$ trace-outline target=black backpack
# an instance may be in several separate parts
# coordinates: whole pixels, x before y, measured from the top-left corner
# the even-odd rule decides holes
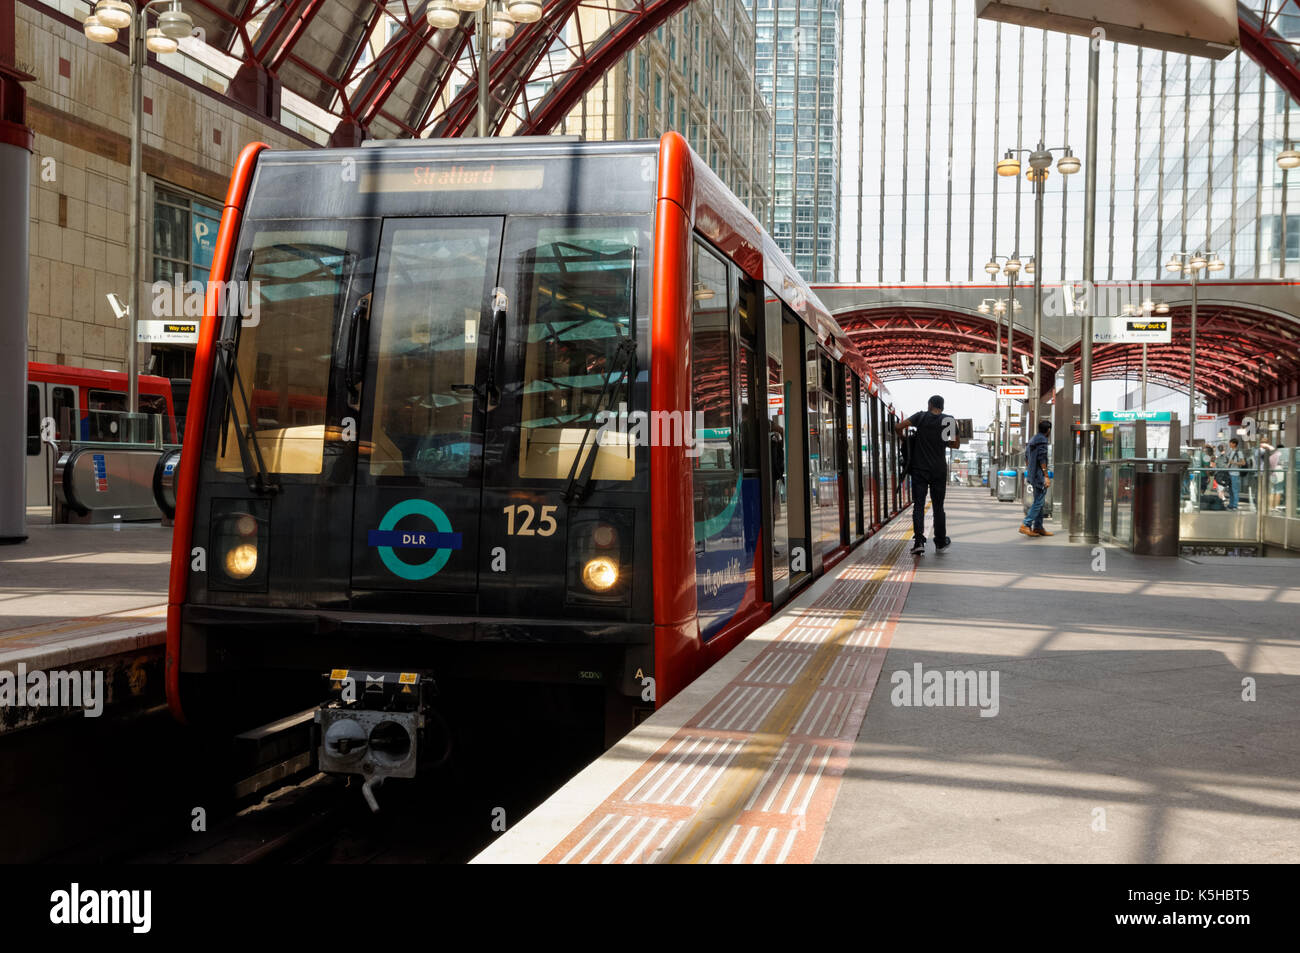
[[[901,442],[901,454],[902,472],[904,476],[911,474],[911,467],[915,457],[915,442],[917,432],[915,426],[912,426],[909,418],[909,428]]]

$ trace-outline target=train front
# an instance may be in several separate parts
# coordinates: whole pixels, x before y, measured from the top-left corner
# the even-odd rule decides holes
[[[626,426],[627,413],[648,404],[651,240],[657,153],[653,145],[541,142],[411,145],[287,153],[247,150],[231,188],[196,371],[178,513],[169,619],[169,700],[188,721],[244,728],[329,699],[318,715],[321,768],[370,776],[412,776],[426,749],[440,751],[456,728],[457,708],[492,686],[565,696],[616,738],[647,707],[653,660],[648,453]]]

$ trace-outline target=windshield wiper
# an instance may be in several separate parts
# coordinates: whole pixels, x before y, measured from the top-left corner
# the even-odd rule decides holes
[[[599,449],[599,444],[584,458],[590,436],[600,428],[596,428],[596,420],[612,405],[613,397],[620,386],[625,386],[625,399],[630,397],[630,386],[635,374],[636,340],[631,336],[621,339],[616,348],[606,372],[604,386],[589,421],[583,431],[582,439],[570,470],[568,483],[562,499],[569,505],[584,499],[590,487],[591,476]]]
[[[242,322],[238,302],[245,290],[251,295],[250,279],[253,267],[253,255],[251,251],[236,296],[234,320],[230,335],[220,339],[217,344],[219,350],[217,364],[226,392],[227,417],[232,420],[239,433],[237,446],[243,471],[250,490],[259,494],[274,492],[280,488],[274,476],[268,473],[256,435],[252,411],[239,369],[236,354]],[[238,393],[239,406],[243,409],[246,429],[239,426],[237,410],[231,406],[236,399],[236,389]],[[224,446],[226,428],[223,421],[222,441]],[[230,321],[232,315],[226,314],[223,319]],[[248,444],[251,439],[252,446],[251,456]]]

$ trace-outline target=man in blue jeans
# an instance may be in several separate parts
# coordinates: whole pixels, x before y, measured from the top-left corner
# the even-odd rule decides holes
[[[943,413],[944,399],[940,394],[930,397],[927,411],[918,412],[900,422],[895,429],[904,438],[909,427],[916,429],[908,472],[911,478],[914,538],[912,553],[918,555],[924,552],[926,538],[924,534],[924,513],[927,491],[932,501],[934,537],[936,551],[942,551],[948,548],[950,541],[946,534],[946,516],[943,508],[948,477],[945,447],[960,448],[956,419]]]
[[[1049,442],[1048,438],[1051,428],[1051,420],[1041,420],[1038,425],[1038,431],[1026,446],[1026,477],[1034,491],[1034,500],[1019,530],[1021,534],[1029,536],[1050,536],[1055,535],[1043,528],[1043,512],[1047,491],[1051,484],[1047,466]]]
[[[1227,469],[1230,491],[1230,500],[1227,508],[1231,510],[1238,510],[1241,484],[1241,470],[1245,465],[1245,457],[1238,438],[1234,437],[1229,440],[1229,451],[1220,463]]]

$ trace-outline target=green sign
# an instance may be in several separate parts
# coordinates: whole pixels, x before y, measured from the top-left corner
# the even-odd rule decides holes
[[[1101,411],[1099,417],[1100,422],[1107,423],[1135,421],[1139,420],[1169,422],[1171,421],[1171,412],[1167,411]]]

